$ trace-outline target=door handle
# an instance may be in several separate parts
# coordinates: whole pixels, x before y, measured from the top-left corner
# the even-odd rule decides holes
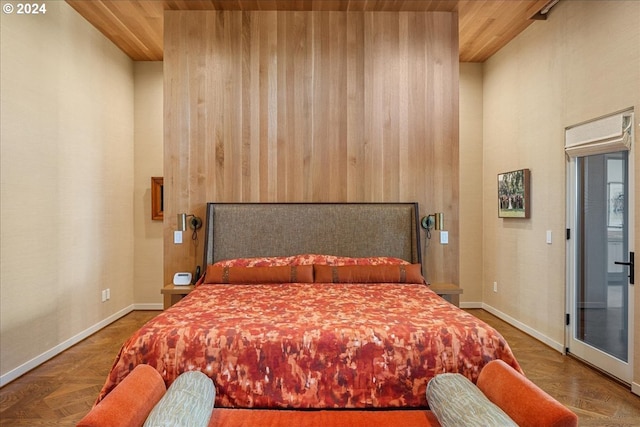
[[[618,265],[622,265],[629,266],[630,268],[630,273],[628,277],[629,277],[630,284],[634,284],[634,280],[635,276],[634,271],[634,252],[629,252],[629,262],[627,262],[615,261],[614,264]]]

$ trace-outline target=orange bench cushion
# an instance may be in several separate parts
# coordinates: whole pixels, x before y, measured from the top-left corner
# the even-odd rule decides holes
[[[138,427],[142,426],[150,412],[166,391],[164,381],[159,373],[152,366],[141,364],[136,367],[116,388],[99,403],[78,423],[76,427]]]
[[[289,427],[293,426],[300,427],[342,427],[401,426],[426,427],[439,427],[440,425],[433,413],[426,410],[375,410],[371,411],[357,410],[330,410],[308,411],[280,410],[239,409],[215,408],[208,427],[222,426],[227,427]]]

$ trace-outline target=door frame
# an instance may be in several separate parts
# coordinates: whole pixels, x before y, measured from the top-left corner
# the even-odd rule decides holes
[[[635,290],[635,285],[626,284],[628,291],[628,323],[627,327],[628,341],[628,361],[624,362],[575,338],[575,322],[577,315],[575,307],[578,249],[577,208],[578,174],[576,158],[567,156],[566,177],[566,226],[567,230],[566,247],[566,281],[565,285],[566,297],[565,346],[564,352],[580,359],[606,373],[631,386],[633,381],[634,357],[634,330]],[[628,252],[635,252],[635,192],[635,172],[633,138],[633,125],[631,125],[631,138],[632,142],[628,157],[628,244]],[[617,361],[613,367],[611,362],[613,358]]]

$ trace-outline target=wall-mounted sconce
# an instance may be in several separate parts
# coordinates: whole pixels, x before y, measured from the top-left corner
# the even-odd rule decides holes
[[[202,221],[198,216],[191,214],[181,213],[177,215],[177,231],[185,231],[187,228],[187,224],[193,230],[192,239],[196,245],[198,240],[197,231],[199,229],[202,227]],[[186,218],[190,218],[188,222]]]
[[[421,220],[421,225],[426,231],[426,235],[427,239],[431,239],[431,230],[436,230],[440,231],[444,229],[444,217],[443,213],[434,213],[423,217]]]
[[[433,229],[438,230],[443,230],[444,226],[444,221],[443,217],[444,217],[443,213],[434,213],[423,217],[421,221],[421,226],[425,229],[429,231]]]
[[[444,217],[443,213],[433,213],[422,217],[421,221],[421,225],[425,230],[425,237],[423,255],[423,261],[426,257],[426,253],[431,237],[431,230],[435,229],[436,230],[441,231],[441,234],[447,232],[442,231],[444,228]],[[425,278],[427,278],[426,261],[422,265],[422,273]]]
[[[177,231],[185,231],[187,228],[187,218],[191,218],[189,221],[189,227],[195,231],[202,227],[202,220],[198,217],[192,214],[181,213],[177,215]]]

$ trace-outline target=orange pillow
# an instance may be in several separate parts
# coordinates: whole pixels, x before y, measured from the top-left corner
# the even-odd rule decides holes
[[[284,266],[262,267],[222,267],[210,265],[207,268],[204,283],[212,284],[219,283],[305,283],[313,283],[313,266]]]
[[[416,283],[421,284],[425,283],[424,279],[421,274],[421,264],[405,264],[403,265],[358,265],[340,266],[314,265],[315,278],[315,282],[326,283]]]

